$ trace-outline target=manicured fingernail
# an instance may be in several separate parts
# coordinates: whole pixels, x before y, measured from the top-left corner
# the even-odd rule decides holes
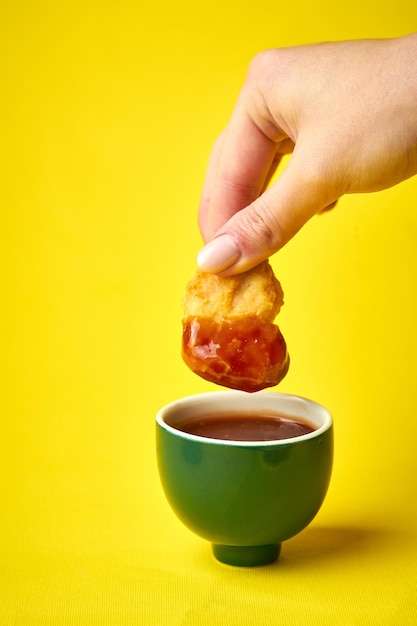
[[[208,243],[197,255],[197,264],[203,271],[212,272],[219,272],[229,267],[237,261],[241,253],[237,242],[233,236],[228,234],[224,234],[219,236]]]

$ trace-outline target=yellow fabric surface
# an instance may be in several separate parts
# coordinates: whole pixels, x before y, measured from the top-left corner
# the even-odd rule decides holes
[[[309,528],[284,544],[280,561],[271,566],[249,570],[222,566],[213,559],[209,545],[182,526],[165,501],[157,474],[154,439],[154,415],[161,405],[181,396],[214,388],[189,372],[180,359],[181,297],[200,245],[196,213],[208,155],[215,136],[227,122],[250,59],[263,48],[321,40],[402,35],[415,28],[415,4],[406,0],[340,4],[324,0],[314,4],[215,0],[211,3],[65,2],[15,0],[0,6],[0,180],[2,304],[0,539],[0,626],[121,625],[270,625],[389,626],[417,624],[417,473],[415,396],[417,224],[417,178],[375,195],[345,197],[331,214],[313,219],[272,262],[286,294],[279,322],[291,355],[291,370],[279,389],[321,401],[332,411],[335,423],[335,462],[331,486],[323,508]]]

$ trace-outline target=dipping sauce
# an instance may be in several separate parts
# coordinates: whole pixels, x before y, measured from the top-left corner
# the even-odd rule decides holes
[[[261,412],[257,413],[231,412],[217,413],[211,414],[204,414],[184,421],[176,425],[177,429],[187,433],[204,437],[224,440],[239,441],[263,441],[289,439],[310,433],[316,430],[315,426],[302,418],[285,416],[277,413]]]

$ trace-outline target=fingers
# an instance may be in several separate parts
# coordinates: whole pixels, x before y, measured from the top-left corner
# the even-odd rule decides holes
[[[235,210],[241,210],[262,192],[266,190],[281,162],[283,156],[292,152],[294,147],[293,141],[287,139],[275,145],[275,152],[265,176],[264,169],[268,164],[261,164],[261,175],[264,179],[261,187],[259,182],[252,186],[247,182],[245,187],[237,182],[230,181],[223,175],[224,194],[216,193],[212,195],[213,189],[218,182],[218,177],[222,179],[219,173],[222,169],[222,163],[227,160],[227,150],[223,152],[226,131],[222,131],[216,141],[211,152],[201,196],[198,219],[200,230],[204,240],[208,241],[216,230],[216,225],[221,226],[234,212],[234,207],[239,207]],[[216,197],[219,197],[219,206],[216,205]],[[255,179],[259,181],[258,174]],[[226,206],[230,207],[228,212]],[[256,163],[251,164],[256,167]]]
[[[214,186],[222,148],[224,139],[225,131],[223,131],[218,137],[212,149],[207,167],[206,174],[201,196],[198,218],[199,227],[204,240],[207,241],[210,237],[210,218],[209,213],[211,193]]]
[[[199,224],[204,240],[208,241],[231,216],[253,202],[262,192],[279,163],[280,155],[277,151],[277,144],[266,136],[257,126],[246,112],[242,98],[237,105],[231,121],[214,146],[210,159],[204,184],[199,213]]]
[[[245,208],[235,213],[221,226],[212,239],[200,252],[197,258],[198,265],[204,270],[229,275],[245,271],[273,254],[285,245],[313,215],[335,203],[338,197],[337,189],[329,183],[329,178],[313,156],[307,156],[305,149],[300,157],[295,152],[287,167],[273,186],[269,188]]]

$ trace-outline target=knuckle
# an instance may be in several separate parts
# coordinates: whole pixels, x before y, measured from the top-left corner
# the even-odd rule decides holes
[[[277,74],[285,75],[288,59],[288,54],[284,48],[272,48],[260,51],[254,56],[249,65],[248,74],[249,79],[267,84],[273,79],[276,81]]]
[[[253,247],[261,248],[270,254],[276,251],[284,245],[288,239],[285,227],[274,210],[273,212],[267,202],[261,197],[256,200],[247,210],[243,212],[241,222],[242,237]]]

